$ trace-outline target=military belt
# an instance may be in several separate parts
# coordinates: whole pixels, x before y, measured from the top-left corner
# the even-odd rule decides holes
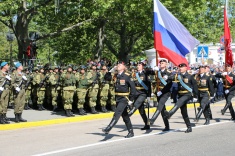
[[[231,88],[231,86],[228,86],[224,85],[224,88]]]
[[[136,87],[137,90],[144,90],[144,87]]]
[[[127,92],[129,93],[123,93],[115,92],[115,95],[122,96],[127,96],[131,93]]]
[[[189,93],[189,91],[178,91],[178,93],[182,94],[187,93]]]
[[[163,89],[165,87],[163,86],[159,86],[160,89]]]
[[[199,91],[208,91],[208,88],[198,88]]]

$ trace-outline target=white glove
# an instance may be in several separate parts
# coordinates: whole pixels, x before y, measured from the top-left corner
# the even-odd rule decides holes
[[[108,72],[112,73],[116,70],[117,66],[115,66]]]
[[[156,66],[152,69],[155,71],[159,71],[159,67]]]
[[[5,78],[9,80],[11,80],[10,76],[8,74]]]
[[[134,103],[132,101],[128,101],[128,105],[132,105]]]
[[[197,98],[193,98],[193,102],[197,102],[199,100]]]
[[[228,88],[226,91],[225,89],[225,94],[228,94],[229,92]]]
[[[25,75],[22,76],[23,80],[27,81],[27,79]]]
[[[157,93],[157,96],[161,96],[162,94],[161,90],[160,92],[159,90]]]
[[[0,87],[0,91],[3,91],[5,89],[2,87]]]
[[[147,97],[147,102],[150,103],[151,102],[150,97]]]
[[[155,94],[153,93],[151,93],[151,97],[155,96]]]
[[[21,88],[17,87],[14,89],[18,92],[21,90],[19,89]]]
[[[210,97],[210,101],[211,100],[215,97]]]
[[[224,76],[228,74],[227,72],[223,72],[222,75],[224,75]]]
[[[162,78],[165,80],[169,79],[168,78],[168,76],[166,75]]]

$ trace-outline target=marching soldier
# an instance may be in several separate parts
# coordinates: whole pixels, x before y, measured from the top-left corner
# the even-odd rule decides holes
[[[130,78],[130,74],[129,74],[125,72],[125,67],[126,69],[124,62],[119,62],[117,68],[118,71],[117,80],[115,84],[116,105],[117,107],[110,124],[105,128],[101,130],[106,134],[108,134],[113,127],[118,121],[121,116],[122,116],[123,120],[124,121],[129,133],[128,134],[126,137],[127,138],[133,137],[134,135],[134,134],[130,118],[129,117],[127,110],[127,106],[128,104],[132,104],[134,102],[132,102],[135,98],[136,91],[134,83]],[[129,95],[129,99],[128,97]]]
[[[170,129],[169,124],[169,122],[167,118],[166,117],[165,113],[164,113],[166,109],[165,104],[166,102],[169,98],[171,96],[170,89],[168,90],[162,91],[162,90],[168,83],[172,84],[171,83],[173,79],[173,76],[171,72],[167,70],[167,65],[168,61],[165,59],[161,59],[159,63],[160,63],[160,69],[157,67],[155,67],[157,72],[156,74],[158,75],[157,83],[159,84],[159,89],[157,92],[157,98],[158,104],[157,109],[154,114],[150,120],[150,125],[154,125],[153,124],[161,112],[161,115],[163,119],[165,126],[166,127],[162,130],[164,131],[168,131]]]
[[[138,109],[141,116],[145,124],[145,126],[140,130],[146,130],[150,129],[150,127],[148,123],[148,119],[144,107],[145,109],[144,103],[146,99],[146,98],[151,96],[151,84],[148,78],[149,72],[148,74],[145,70],[144,72],[144,64],[143,62],[139,62],[137,66],[137,71],[134,78],[133,76],[132,78],[135,84],[136,92],[136,99],[134,103],[134,106],[127,115],[132,116],[137,109]],[[151,73],[154,74],[154,73],[155,72]]]
[[[109,111],[106,108],[108,98],[109,88],[109,84],[112,78],[112,76],[110,72],[108,72],[107,68],[104,64],[104,66],[102,66],[102,71],[100,73],[101,76],[100,77],[101,84],[100,85],[99,98],[99,102],[101,106],[101,111],[105,113]]]
[[[15,99],[14,102],[15,106],[14,109],[15,118],[15,122],[26,122],[28,121],[22,118],[22,113],[24,108],[25,102],[25,87],[24,89],[27,79],[23,72],[22,73],[23,68],[22,64],[20,62],[16,62],[18,63],[15,63],[16,70],[13,74],[12,79],[12,85],[14,88],[14,95]]]
[[[226,101],[226,105],[225,106],[221,111],[222,115],[224,115],[224,114],[229,107],[229,109],[230,113],[232,118],[230,119],[235,120],[235,115],[234,110],[232,104],[232,102],[231,101],[235,94],[235,76],[233,72],[232,73],[232,69],[231,65],[227,64],[226,65],[226,71],[228,72],[223,72],[222,74],[220,73],[216,74],[216,77],[221,78],[223,79],[224,87],[224,93]]]
[[[178,100],[174,106],[169,112],[165,111],[166,117],[169,119],[179,108],[181,109],[181,113],[187,127],[187,130],[184,132],[187,133],[192,132],[191,124],[188,115],[187,108],[187,104],[190,99],[194,96],[193,101],[197,101],[198,90],[197,83],[193,76],[187,73],[187,66],[185,63],[181,63],[178,67],[179,67],[179,73],[175,76],[175,80],[173,80],[178,82],[178,96],[179,96]],[[163,94],[166,92],[168,92],[172,85],[172,83],[168,83],[162,90],[157,93],[157,95],[162,94]]]
[[[72,112],[72,106],[74,93],[76,89],[75,84],[76,86],[76,80],[75,76],[72,71],[72,67],[70,64],[67,68],[67,72],[63,74],[62,74],[61,78],[63,86],[63,96],[62,96],[64,108],[65,112],[67,117],[71,117],[75,116]]]
[[[7,71],[8,71],[10,66],[9,66],[7,62],[3,62],[1,63],[0,78],[0,124],[8,124],[10,123],[8,118],[6,116],[8,103],[9,101],[10,87],[10,83],[11,79],[9,75],[7,75]]]
[[[202,65],[202,66],[199,67],[199,74],[196,74],[195,77],[196,80],[198,85],[198,90],[199,94],[198,98],[200,105],[200,110],[196,116],[196,121],[198,121],[203,112],[206,120],[207,121],[203,124],[206,125],[210,124],[209,109],[209,105],[210,105],[209,101],[214,97],[214,88],[211,77],[207,74],[206,73],[206,67]]]

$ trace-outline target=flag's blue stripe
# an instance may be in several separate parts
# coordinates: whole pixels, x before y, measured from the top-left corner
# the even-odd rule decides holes
[[[184,56],[190,52],[174,35],[161,25],[160,25],[158,21],[158,17],[156,12],[154,12],[154,31],[160,32],[162,37],[162,42],[165,47],[167,47],[178,54],[182,56]]]

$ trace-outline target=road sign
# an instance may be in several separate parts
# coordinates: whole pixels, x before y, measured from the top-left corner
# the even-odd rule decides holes
[[[209,52],[209,47],[207,46],[198,46],[197,55],[197,57],[202,57],[203,55],[204,58],[208,58]]]

